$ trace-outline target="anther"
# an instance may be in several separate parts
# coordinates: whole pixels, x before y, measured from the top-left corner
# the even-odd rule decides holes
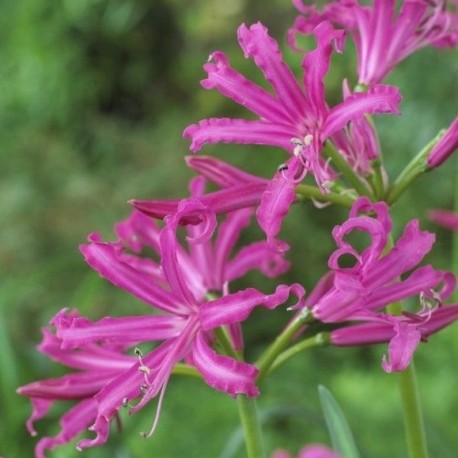
[[[287,171],[288,169],[288,165],[284,163],[283,163],[278,166],[277,171],[280,172]]]

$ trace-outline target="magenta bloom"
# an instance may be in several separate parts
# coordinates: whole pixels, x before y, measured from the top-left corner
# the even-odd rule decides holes
[[[429,168],[434,168],[439,166],[449,158],[458,148],[458,115],[455,119],[438,142],[432,149],[427,159],[427,163]]]
[[[249,27],[242,25],[238,31],[239,43],[246,57],[251,57],[262,72],[273,89],[273,95],[250,81],[233,69],[224,53],[217,51],[210,56],[211,62],[203,66],[209,76],[200,84],[207,89],[213,88],[254,113],[259,119],[255,120],[220,118],[207,119],[185,128],[184,137],[192,139],[191,150],[196,153],[206,143],[235,143],[269,145],[281,147],[291,155],[284,170],[278,172],[263,195],[257,217],[269,240],[273,240],[279,230],[282,220],[295,198],[295,188],[307,172],[311,171],[322,191],[326,191],[334,174],[321,157],[322,144],[329,138],[343,129],[351,122],[362,119],[365,114],[384,113],[397,113],[401,97],[395,87],[378,85],[373,87],[366,93],[355,93],[347,96],[343,102],[330,109],[326,101],[323,80],[329,68],[333,45],[341,52],[344,43],[343,33],[333,29],[329,22],[322,22],[314,31],[317,42],[317,48],[305,56],[302,63],[304,71],[304,89],[300,86],[292,72],[283,61],[277,42],[269,36],[266,28],[260,22]]]
[[[441,226],[454,231],[458,231],[458,214],[454,212],[446,210],[433,210],[429,212],[428,216],[432,221]]]
[[[396,0],[374,0],[373,6],[364,6],[359,4],[357,0],[345,0],[335,1],[325,6],[322,12],[317,11],[315,7],[302,4],[302,0],[292,0],[296,7],[304,16],[298,17],[289,33],[289,41],[291,46],[296,47],[296,33],[311,34],[316,26],[323,21],[330,20],[336,27],[341,27],[352,36],[356,46],[358,55],[358,71],[359,83],[369,87],[382,81],[395,66],[409,55],[421,48],[431,45],[438,47],[448,47],[455,46],[458,42],[458,14],[455,3],[455,11],[446,11],[447,0],[403,0],[400,11],[396,13]],[[451,1],[449,6],[453,8]]]
[[[199,200],[217,214],[226,214],[234,211],[259,205],[263,194],[268,187],[268,180],[262,178],[243,171],[218,159],[206,156],[194,156],[185,158],[188,166],[196,171],[203,177],[218,186],[220,190],[208,193],[204,193],[204,183],[196,185],[201,190],[190,191],[193,195],[198,196]],[[158,219],[162,219],[167,215],[175,213],[182,199],[163,199],[159,200],[133,200],[129,202],[143,213]],[[183,217],[179,224],[195,224],[200,222],[194,213]]]
[[[433,269],[430,265],[417,267],[434,243],[434,235],[425,231],[420,231],[417,219],[413,220],[406,226],[403,234],[391,250],[386,253],[388,240],[392,227],[392,223],[386,203],[372,203],[366,198],[359,198],[351,209],[349,219],[341,225],[334,228],[333,235],[338,247],[329,259],[328,264],[334,275],[332,285],[328,276],[326,282],[327,288],[310,308],[313,316],[322,322],[333,323],[352,321],[387,323],[392,327],[394,335],[390,342],[389,353],[390,363],[384,361],[384,369],[388,371],[404,369],[410,361],[411,356],[421,337],[418,325],[421,321],[425,322],[426,316],[421,314],[408,321],[405,317],[387,316],[379,311],[388,305],[420,294],[429,298],[433,297],[440,301],[450,296],[455,286],[454,274]],[[345,239],[352,231],[361,231],[370,237],[370,245],[359,252]],[[344,268],[343,263],[350,259],[352,266]],[[374,213],[375,217],[365,216],[368,212]]]
[[[369,323],[350,325],[330,332],[330,344],[337,346],[354,346],[367,345],[390,342],[389,361],[385,357],[382,363],[384,368],[387,372],[403,370],[410,363],[413,353],[420,342],[426,342],[430,336],[458,320],[458,305],[445,305],[431,309],[425,308],[421,312],[414,314],[406,312],[402,315],[396,317],[389,315],[379,316],[377,321]]]
[[[37,434],[34,427],[34,422],[45,416],[56,400],[73,400],[78,402],[60,419],[61,430],[56,437],[43,437],[36,445],[35,452],[36,458],[44,458],[46,450],[54,448],[70,441],[93,424],[97,416],[97,402],[94,396],[105,386],[118,377],[118,375],[136,364],[137,358],[129,355],[124,352],[122,347],[107,343],[101,344],[90,343],[81,346],[76,350],[62,349],[62,340],[46,329],[43,329],[43,341],[38,347],[41,352],[56,361],[79,371],[54,379],[50,379],[33,382],[18,389],[19,394],[30,397],[33,405],[33,411],[27,423],[27,429],[33,436]],[[79,318],[76,312],[67,313],[63,312],[59,316],[70,321]]]
[[[89,237],[90,244],[81,246],[81,250],[90,266],[103,277],[149,305],[155,313],[141,316],[107,317],[95,322],[66,311],[60,312],[53,320],[62,353],[71,356],[58,360],[70,366],[87,370],[82,374],[70,375],[56,381],[35,382],[20,389],[20,393],[32,397],[35,407],[32,420],[45,416],[46,408],[56,399],[83,399],[61,419],[62,433],[53,439],[43,439],[37,453],[69,441],[87,427],[96,433],[96,438],[82,440],[77,444],[80,449],[103,444],[108,438],[110,421],[116,416],[119,408],[138,398],[137,404],[130,411],[136,412],[157,396],[159,413],[166,386],[176,363],[184,360],[195,367],[211,387],[234,396],[241,394],[252,396],[259,395],[255,382],[257,369],[252,365],[215,352],[212,347],[214,329],[224,325],[230,327],[234,348],[239,349],[242,341],[236,326],[246,319],[256,305],[272,309],[284,303],[292,292],[302,301],[304,290],[300,285],[280,285],[273,294],[265,294],[252,288],[230,294],[228,283],[256,267],[271,276],[283,272],[287,265],[279,255],[267,249],[265,242],[250,244],[230,259],[230,254],[241,230],[247,223],[251,211],[247,209],[234,213],[221,225],[214,245],[208,241],[217,225],[215,215],[197,199],[189,199],[181,202],[176,213],[165,218],[165,226],[161,231],[151,219],[136,211],[130,218],[116,227],[120,242],[104,243],[96,233]],[[72,358],[94,349],[100,343],[118,348],[128,348],[143,342],[162,342],[144,356],[137,350],[134,357],[118,354],[96,366],[101,370],[93,370],[89,356],[87,366],[72,366]],[[176,233],[179,221],[191,215],[201,220],[201,224],[189,227],[189,252],[178,243]],[[161,263],[138,256],[145,246],[160,254]],[[158,417],[157,413],[150,435],[155,430]],[[222,297],[213,299],[215,293]]]
[[[314,444],[303,448],[299,452],[296,458],[342,458],[341,456],[329,448],[319,444]],[[293,456],[287,452],[283,450],[277,450],[272,454],[271,458],[293,458]]]

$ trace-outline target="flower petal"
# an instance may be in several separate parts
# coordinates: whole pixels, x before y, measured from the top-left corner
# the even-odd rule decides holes
[[[255,385],[255,381],[258,371],[256,367],[250,364],[236,360],[230,357],[216,354],[208,345],[203,332],[199,332],[196,337],[192,355],[194,365],[204,377],[205,382],[213,388],[227,393],[234,397],[238,394],[243,394],[250,397],[259,396],[259,391]]]
[[[103,243],[97,233],[89,236],[90,245],[81,245],[80,249],[84,256],[87,263],[102,276],[118,287],[127,291],[147,304],[166,312],[177,313],[175,314],[186,313],[186,309],[172,292],[167,291],[152,282],[150,277],[143,272],[136,270],[121,259],[120,254],[122,248],[119,243]]]
[[[297,136],[295,130],[291,125],[273,123],[265,121],[253,121],[241,119],[221,118],[211,118],[202,120],[197,124],[190,125],[183,131],[183,138],[190,138],[192,141],[190,148],[191,152],[198,152],[204,144],[227,143],[249,144],[260,145],[268,145],[281,147],[287,151],[291,151],[290,139]]]
[[[403,371],[410,363],[414,352],[420,341],[421,336],[416,326],[397,320],[394,325],[394,330],[396,334],[390,341],[388,352],[389,356],[388,357],[384,356],[382,362],[382,367],[387,373]]]
[[[274,89],[279,101],[290,115],[290,119],[293,123],[298,119],[303,118],[306,114],[304,108],[307,102],[305,97],[293,74],[287,65],[283,61],[277,42],[271,37],[268,34],[267,28],[258,22],[248,28],[244,23],[238,28],[238,39],[246,57],[252,57],[257,65],[263,73],[266,79]]]
[[[256,215],[258,222],[260,226],[266,234],[268,243],[275,249],[282,251],[287,251],[287,245],[274,239],[280,231],[281,225],[296,197],[295,191],[299,180],[295,180],[295,175],[300,172],[302,165],[298,158],[292,158],[286,163],[287,171],[278,171],[268,186],[262,197],[260,205],[257,210]]]
[[[228,188],[242,184],[265,183],[267,186],[268,180],[248,173],[221,160],[208,156],[199,155],[201,156],[186,156],[185,159],[187,165],[200,174],[206,177],[208,180],[222,188]]]
[[[242,208],[256,206],[260,203],[261,197],[267,186],[265,183],[258,183],[235,186],[219,191],[203,195],[199,199],[204,205],[210,208],[217,214],[227,213]],[[158,218],[164,218],[166,215],[175,213],[181,200],[160,201],[150,200],[140,201],[134,200],[129,202],[145,214]],[[200,220],[197,214],[190,214],[181,219],[180,224],[198,224]]]
[[[339,130],[343,128],[350,122],[361,118],[366,114],[383,114],[388,113],[395,114],[399,114],[399,105],[401,101],[401,97],[398,89],[393,86],[383,85],[374,85],[366,93],[355,93],[351,96],[347,98],[341,103],[332,108],[323,125],[321,132],[322,138],[327,138]]]
[[[262,306],[269,309],[272,309],[286,302],[292,292],[298,298],[298,302],[294,307],[298,307],[302,304],[305,293],[304,288],[298,284],[294,284],[290,286],[282,285],[277,286],[275,293],[267,295],[253,288],[249,288],[206,303],[201,306],[199,315],[201,324],[203,330],[210,330],[220,326],[237,322],[243,322],[249,315],[256,306]]]
[[[44,452],[69,442],[88,427],[94,419],[96,411],[96,402],[92,398],[80,402],[63,415],[60,421],[61,431],[56,437],[43,437],[37,444],[35,450],[36,458],[46,458]],[[104,441],[99,444],[106,442],[108,435],[107,433]]]
[[[261,118],[270,122],[277,123],[282,123],[288,116],[288,111],[268,92],[259,86],[248,80],[242,75],[231,68],[228,60],[224,53],[218,51],[210,54],[209,63],[203,66],[208,75],[207,79],[201,81],[201,85],[206,89],[211,89],[215,88],[222,94],[256,114]]]

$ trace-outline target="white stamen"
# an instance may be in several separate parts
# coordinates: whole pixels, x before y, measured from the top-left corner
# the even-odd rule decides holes
[[[157,426],[160,416],[164,395],[165,393],[166,384],[165,382],[161,389],[158,401],[158,403],[155,416],[152,427],[148,433],[142,432],[140,434],[142,437],[146,439],[151,437],[154,433],[157,427]]]

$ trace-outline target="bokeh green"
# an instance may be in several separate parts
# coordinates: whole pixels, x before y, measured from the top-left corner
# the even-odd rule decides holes
[[[245,60],[236,42],[237,25],[261,20],[279,40],[294,70],[300,71],[300,57],[286,49],[284,36],[296,13],[288,0],[189,0],[18,0],[0,3],[0,207],[1,211],[0,356],[0,456],[7,458],[31,458],[36,440],[29,437],[23,425],[31,409],[28,400],[15,394],[16,387],[34,380],[59,376],[66,371],[36,352],[41,329],[61,307],[75,307],[90,317],[150,312],[147,307],[105,282],[86,266],[77,248],[91,231],[102,232],[107,239],[113,238],[112,224],[129,214],[128,199],[186,196],[186,183],[192,175],[183,162],[189,146],[180,136],[184,126],[208,116],[248,116],[241,108],[217,94],[201,89],[198,82],[203,76],[202,66],[211,50],[224,49],[235,66],[261,84],[266,84],[252,62]],[[324,384],[331,390],[345,412],[363,457],[406,456],[395,376],[383,373],[380,364],[384,346],[358,349],[321,349],[295,357],[264,383],[259,405],[265,427],[268,450],[283,446],[295,452],[305,442],[328,441],[317,393],[317,384]],[[222,457],[243,457],[235,403],[227,395],[214,391],[199,381],[174,377],[169,385],[158,431],[151,440],[143,440],[138,433],[148,428],[156,410],[153,403],[134,416],[122,415],[123,431],[114,427],[107,446],[83,452],[86,457]],[[377,119],[388,170],[392,179],[423,145],[455,117],[458,105],[458,52],[426,49],[409,58],[386,81],[399,86],[403,95],[402,116]],[[432,457],[451,458],[458,456],[457,417],[458,327],[454,326],[437,335],[419,349],[416,359]],[[282,235],[293,246],[289,255],[294,267],[281,281],[301,281],[309,290],[326,268],[327,258],[334,247],[330,230],[345,218],[346,210],[335,208],[316,209],[311,203],[296,206],[285,222]],[[417,181],[393,209],[397,234],[409,218],[420,218],[423,227],[437,231],[438,240],[428,261],[440,268],[452,268],[452,234],[432,226],[425,218],[428,208],[452,208],[458,184],[456,159]],[[267,177],[272,175],[285,154],[268,148],[224,145],[205,148],[204,154],[214,154]],[[285,310],[256,312],[245,325],[248,359],[254,359],[289,317]],[[327,79],[329,100],[339,100],[339,82],[345,76],[355,83],[355,56],[350,43],[344,56],[335,56]],[[58,417],[67,406],[59,406],[37,426],[40,435],[56,433]],[[274,285],[252,273],[239,286],[254,285],[269,292]],[[49,455],[63,458],[80,456],[72,443]],[[262,236],[254,225],[246,240]]]

